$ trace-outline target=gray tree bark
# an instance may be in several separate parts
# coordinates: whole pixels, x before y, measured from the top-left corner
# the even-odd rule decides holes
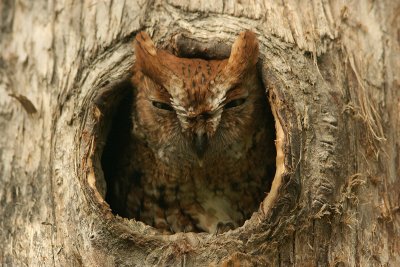
[[[400,266],[400,1],[260,1],[186,1],[176,0],[160,1],[22,1],[2,0],[0,6],[0,261],[5,266],[254,266]],[[186,233],[163,235],[143,223],[115,216],[104,199],[106,187],[101,168],[100,159],[111,116],[124,90],[134,59],[131,43],[138,30],[147,30],[157,45],[183,55],[208,52],[211,56],[228,56],[230,45],[238,32],[249,28],[257,34],[260,44],[259,68],[270,99],[276,122],[277,136],[277,170],[271,190],[257,212],[241,227],[221,235]]]

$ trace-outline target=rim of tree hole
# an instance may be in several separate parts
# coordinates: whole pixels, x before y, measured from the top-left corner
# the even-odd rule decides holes
[[[267,67],[261,48],[257,67],[266,91],[266,99],[269,103],[274,120],[275,125],[270,125],[276,129],[275,141],[276,147],[276,168],[269,193],[266,189],[266,196],[260,206],[244,224],[235,229],[219,235],[204,233],[178,233],[169,235],[163,234],[156,229],[141,222],[120,216],[118,202],[107,193],[107,188],[112,187],[112,181],[107,180],[105,161],[115,160],[112,156],[121,148],[131,132],[130,126],[130,104],[132,100],[132,86],[130,82],[131,73],[126,73],[126,77],[111,83],[107,82],[102,84],[85,102],[87,106],[82,108],[85,115],[82,128],[79,134],[80,144],[76,161],[80,163],[79,170],[82,175],[80,180],[84,194],[95,216],[103,219],[103,231],[113,232],[118,239],[136,244],[139,239],[144,243],[156,240],[176,241],[181,238],[188,240],[194,246],[209,238],[223,238],[224,234],[241,240],[248,233],[263,233],[269,238],[273,238],[282,224],[278,219],[294,208],[299,191],[298,184],[292,174],[298,170],[292,170],[293,162],[293,155],[298,155],[299,147],[294,145],[290,142],[300,137],[294,126],[296,121],[289,104],[294,100],[286,99],[283,93],[284,84]],[[220,49],[215,49],[216,43],[211,40],[208,44],[199,43],[182,34],[177,34],[171,43],[161,44],[177,56],[190,57],[214,58],[224,58],[229,57],[230,49],[225,46]],[[110,140],[116,137],[116,142],[110,146]],[[118,131],[109,130],[117,127]],[[269,227],[272,231],[264,232]],[[251,242],[258,242],[256,238]],[[97,239],[93,234],[92,239]]]

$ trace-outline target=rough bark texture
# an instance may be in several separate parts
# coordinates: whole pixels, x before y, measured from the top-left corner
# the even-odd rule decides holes
[[[241,264],[266,266],[400,266],[400,252],[400,5],[399,1],[279,1],[147,1],[5,1],[0,2],[0,260],[4,266],[137,266],[181,265],[192,266]],[[283,155],[277,159],[278,171],[271,192],[255,214],[244,226],[222,235],[192,234],[161,235],[155,230],[141,223],[114,216],[104,201],[105,187],[99,160],[113,108],[127,87],[122,81],[126,80],[134,61],[131,42],[139,30],[146,30],[158,45],[182,55],[208,54],[211,58],[228,56],[230,45],[240,30],[253,29],[259,38],[261,57],[259,67],[274,110]]]

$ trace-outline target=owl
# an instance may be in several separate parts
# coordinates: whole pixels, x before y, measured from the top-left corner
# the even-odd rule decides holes
[[[239,34],[231,49],[229,58],[218,60],[206,60],[198,58],[181,58],[161,49],[157,49],[148,35],[144,32],[137,33],[134,44],[136,59],[133,69],[132,83],[134,90],[132,117],[133,159],[131,160],[134,174],[127,199],[126,212],[128,217],[141,221],[166,233],[193,232],[221,233],[242,225],[258,208],[268,189],[274,157],[273,130],[265,90],[258,76],[256,66],[259,51],[257,38],[253,32],[247,31]]]

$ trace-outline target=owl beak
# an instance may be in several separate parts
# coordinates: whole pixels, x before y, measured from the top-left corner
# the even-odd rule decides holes
[[[207,135],[204,133],[198,132],[194,137],[193,143],[194,141],[194,147],[196,151],[197,156],[201,159],[204,155],[205,151],[207,147],[208,141]]]

